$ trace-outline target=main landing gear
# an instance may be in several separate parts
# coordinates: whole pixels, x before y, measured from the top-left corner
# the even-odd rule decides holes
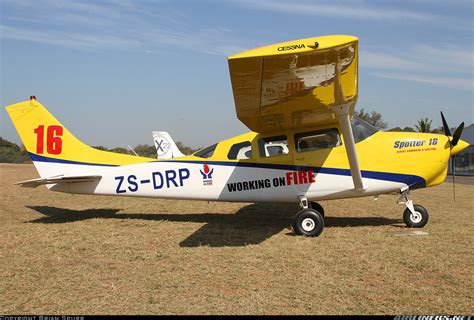
[[[324,228],[324,211],[321,205],[315,202],[310,203],[306,197],[301,197],[299,198],[301,210],[297,213],[292,224],[292,228],[297,235],[301,235],[315,237],[319,236],[322,232]]]
[[[406,225],[411,228],[421,228],[425,226],[428,222],[429,216],[427,209],[422,206],[417,204],[413,204],[413,201],[409,199],[409,189],[403,191],[400,197],[397,202],[405,204],[407,208],[404,211],[403,215],[403,219]]]

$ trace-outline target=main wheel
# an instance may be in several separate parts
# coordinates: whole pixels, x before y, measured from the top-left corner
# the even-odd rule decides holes
[[[303,209],[297,213],[293,222],[292,226],[294,231],[297,235],[301,235],[315,237],[319,236],[322,232],[324,228],[324,218],[320,213],[313,209]]]
[[[415,228],[420,228],[424,227],[427,223],[429,218],[429,216],[428,212],[423,206],[415,204],[414,206],[415,214],[411,214],[413,213],[407,208],[405,210],[403,214],[403,218],[405,223],[408,227]]]
[[[318,203],[313,201],[311,202],[310,203],[310,207],[318,212],[324,217],[325,215],[324,208]]]

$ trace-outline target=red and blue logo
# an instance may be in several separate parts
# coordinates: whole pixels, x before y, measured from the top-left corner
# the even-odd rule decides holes
[[[203,180],[203,185],[207,185],[208,186],[213,184],[212,177],[212,176],[214,169],[210,169],[208,164],[204,164],[202,170],[200,170]]]

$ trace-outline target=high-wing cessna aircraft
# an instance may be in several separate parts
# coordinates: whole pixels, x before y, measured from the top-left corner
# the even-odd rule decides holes
[[[351,119],[358,95],[358,38],[350,36],[337,35],[303,39],[261,47],[232,56],[228,60],[237,116],[252,131],[206,147],[189,156],[182,156],[168,135],[154,134],[159,160],[101,151],[85,145],[77,139],[33,97],[27,101],[5,107],[9,114],[41,178],[20,182],[21,186],[32,187],[45,184],[52,191],[84,194],[192,199],[217,201],[268,202],[298,202],[302,208],[295,216],[292,226],[296,235],[319,236],[324,229],[324,209],[315,201],[387,194],[400,194],[399,202],[405,203],[404,220],[409,227],[422,227],[428,222],[428,211],[420,205],[414,205],[409,196],[410,190],[438,185],[446,179],[448,159],[469,145],[460,139],[463,127],[462,123],[452,136],[444,119],[445,135],[427,133],[381,132],[361,120]]]

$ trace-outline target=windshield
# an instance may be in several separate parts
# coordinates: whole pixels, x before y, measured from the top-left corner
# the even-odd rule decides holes
[[[194,155],[195,156],[203,158],[210,158],[213,154],[217,146],[217,142],[216,144],[210,146],[199,150],[200,151],[195,152]]]
[[[354,117],[351,121],[351,124],[354,137],[355,143],[357,143],[365,139],[374,134],[378,131],[378,129],[372,125],[364,121]]]

